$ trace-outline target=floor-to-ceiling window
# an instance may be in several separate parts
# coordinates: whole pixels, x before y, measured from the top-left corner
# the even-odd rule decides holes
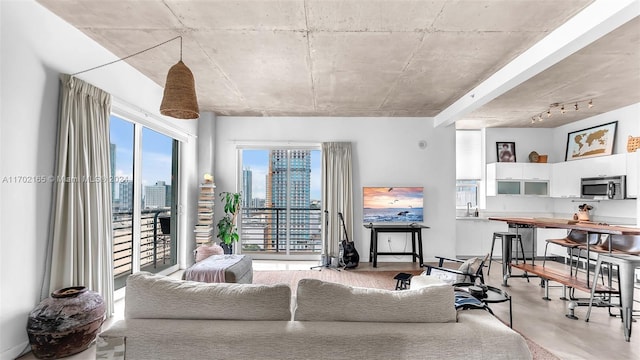
[[[114,279],[116,289],[123,287],[129,274],[140,270],[158,272],[177,264],[177,235],[176,229],[177,179],[179,141],[126,119],[112,114],[111,119],[110,146],[112,182]]]
[[[322,221],[320,187],[321,178],[320,169],[321,155],[318,147],[287,147],[257,148],[240,148],[242,189],[243,200],[240,227],[242,252],[260,258],[315,259],[322,252],[321,225]]]

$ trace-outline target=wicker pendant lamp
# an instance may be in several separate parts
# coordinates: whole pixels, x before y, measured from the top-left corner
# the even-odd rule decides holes
[[[199,117],[199,110],[195,88],[195,83],[193,75],[189,68],[180,60],[177,64],[173,65],[168,72],[165,85],[163,98],[160,107],[160,114],[179,119],[195,119]]]
[[[160,114],[179,119],[197,119],[199,116],[199,110],[195,88],[195,83],[193,75],[189,68],[182,62],[182,37],[180,37],[180,61],[171,67],[167,75],[165,85],[163,98],[160,107]]]
[[[195,82],[193,74],[187,66],[182,62],[182,36],[177,36],[173,38],[156,45],[119,59],[86,70],[71,74],[73,76],[96,69],[127,59],[163,45],[179,38],[180,40],[180,61],[171,67],[167,75],[163,97],[160,107],[160,114],[179,119],[197,119],[199,116],[199,110],[195,88]]]

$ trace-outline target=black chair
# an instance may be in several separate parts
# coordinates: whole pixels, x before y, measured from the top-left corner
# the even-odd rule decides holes
[[[426,269],[426,275],[431,275],[432,270],[438,270],[457,275],[458,276],[464,276],[466,280],[460,281],[455,281],[456,283],[461,282],[466,282],[475,283],[476,279],[480,279],[480,283],[485,283],[484,278],[483,269],[488,258],[491,254],[487,254],[484,258],[471,258],[467,260],[454,259],[435,256],[438,260],[438,266],[425,265]],[[444,267],[446,261],[459,264],[458,268],[455,269]]]

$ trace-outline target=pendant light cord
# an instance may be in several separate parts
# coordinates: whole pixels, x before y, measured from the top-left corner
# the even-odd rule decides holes
[[[182,60],[182,36],[177,36],[173,38],[153,46],[135,53],[119,59],[97,66],[78,72],[70,75],[73,76],[94,70],[103,67],[113,64],[117,62],[122,61],[153,49],[163,45],[179,38],[180,40],[180,60]]]

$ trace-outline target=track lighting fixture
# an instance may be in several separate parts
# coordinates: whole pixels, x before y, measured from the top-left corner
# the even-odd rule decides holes
[[[546,114],[546,118],[551,118],[556,108],[559,109],[559,114],[565,114],[567,110],[565,106],[571,106],[571,103],[573,103],[573,107],[575,111],[579,111],[580,107],[579,104],[586,102],[587,108],[590,109],[594,106],[593,103],[593,99],[589,100],[581,100],[573,102],[565,103],[554,103],[550,104],[546,112],[542,112],[537,115],[532,116],[531,121],[532,124],[543,121],[543,114],[547,113]]]

